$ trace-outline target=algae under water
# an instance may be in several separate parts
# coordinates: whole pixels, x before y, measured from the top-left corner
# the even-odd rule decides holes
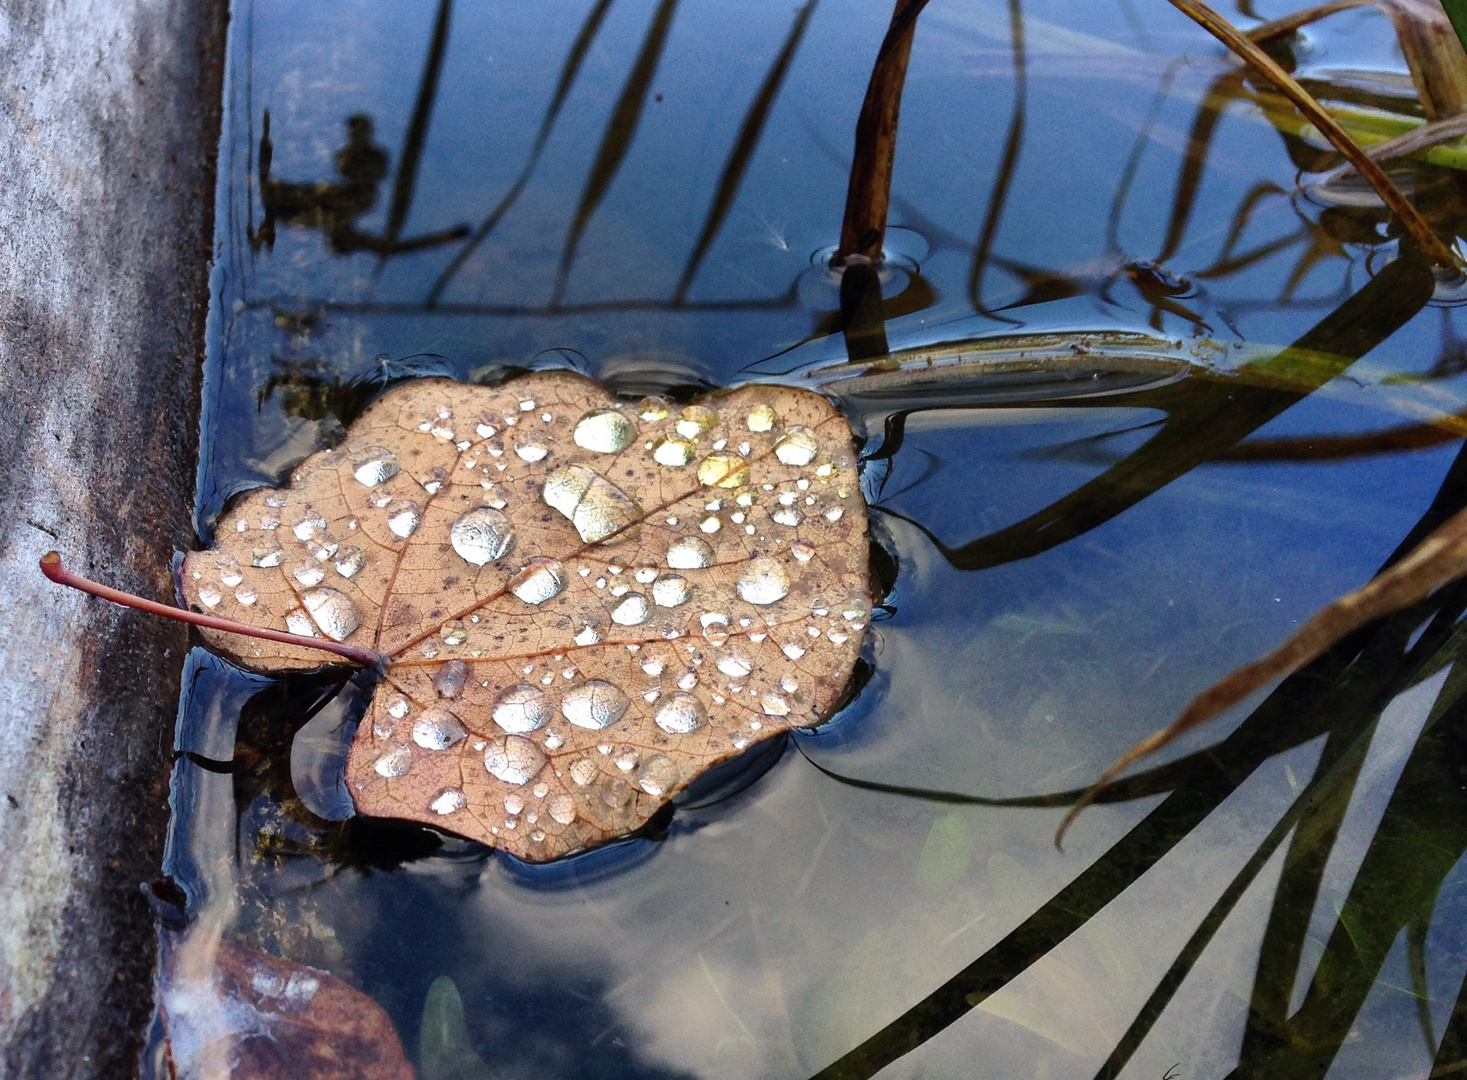
[[[383,386],[426,373],[488,382],[530,367],[574,367],[625,393],[675,395],[765,378],[825,387],[864,437],[865,484],[887,596],[870,636],[868,677],[837,717],[725,772],[639,839],[540,868],[423,828],[350,816],[340,764],[371,683],[339,672],[264,680],[195,649],[180,707],[168,872],[187,888],[191,923],[268,954],[332,971],[381,1002],[425,1079],[530,1076],[1425,1076],[1467,1054],[1458,996],[1467,967],[1463,711],[1455,661],[1467,588],[1453,587],[1363,633],[1146,768],[1081,818],[1062,854],[1050,842],[1073,792],[1217,677],[1261,653],[1467,500],[1463,318],[1373,205],[1301,197],[1298,172],[1335,159],[1265,121],[1231,58],[1161,0],[931,2],[920,14],[903,95],[879,315],[899,372],[844,366],[839,278],[825,265],[839,235],[856,116],[890,12],[848,0],[727,5],[621,0],[470,5],[236,0],[230,32],[198,512],[204,537],[226,502],[330,442]],[[1404,69],[1384,16],[1354,10],[1288,40],[1290,62],[1317,85],[1399,87]],[[1456,215],[1456,176],[1418,167],[1407,174],[1441,219]]]

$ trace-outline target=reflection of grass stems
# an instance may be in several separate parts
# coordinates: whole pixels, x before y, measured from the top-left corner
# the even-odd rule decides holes
[[[1256,69],[1284,94],[1333,146],[1347,158],[1371,185],[1415,240],[1428,260],[1440,269],[1461,272],[1459,262],[1398,188],[1340,124],[1276,62],[1247,37],[1200,0],[1170,0],[1173,4]]]
[[[743,1035],[744,1041],[751,1046],[757,1046],[757,1041],[737,1013],[727,1001],[714,979],[704,956],[700,950],[697,955],[700,968],[708,985],[720,1004],[737,1025]]]

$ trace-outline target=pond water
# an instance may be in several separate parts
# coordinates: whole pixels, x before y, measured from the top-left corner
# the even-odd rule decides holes
[[[1367,199],[1299,194],[1298,173],[1323,153],[1269,125],[1220,47],[1161,0],[935,0],[920,14],[904,92],[891,202],[884,328],[891,350],[944,359],[1026,349],[1067,367],[886,380],[848,365],[829,254],[839,236],[856,118],[891,11],[882,3],[575,0],[481,4],[236,0],[230,34],[197,519],[204,540],[227,502],[331,443],[381,388],[423,374],[493,382],[526,368],[573,367],[633,396],[777,380],[832,393],[861,437],[884,604],[868,635],[864,686],[828,725],[778,742],[685,795],[660,831],[559,863],[533,867],[433,830],[350,816],[340,765],[372,683],[337,671],[268,680],[195,649],[180,707],[168,872],[187,889],[192,924],[272,955],[334,972],[382,1004],[415,1058],[424,1026],[453,1030],[453,1055],[418,1058],[419,1076],[570,1077],[1425,1077],[1467,1061],[1467,1014],[1454,1008],[1467,966],[1466,726],[1453,664],[1467,591],[1454,587],[1379,625],[1180,744],[1052,843],[1073,793],[1215,679],[1268,649],[1467,501],[1457,428],[1429,425],[1466,405],[1463,315]],[[1281,48],[1300,74],[1377,105],[1406,69],[1385,18],[1355,10],[1308,29]],[[1421,167],[1404,175],[1450,219],[1457,178]],[[444,992],[446,976],[464,1006],[462,1026],[443,1013]],[[1140,334],[1148,363],[1119,362]]]

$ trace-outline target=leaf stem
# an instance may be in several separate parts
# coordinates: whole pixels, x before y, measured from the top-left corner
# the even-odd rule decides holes
[[[218,630],[332,653],[365,667],[386,671],[387,658],[371,649],[254,626],[150,600],[91,581],[66,569],[58,552],[50,550],[39,559],[40,570],[51,581],[123,606],[183,622]]]
[[[1428,260],[1440,269],[1461,274],[1461,264],[1422,216],[1379,166],[1332,116],[1286,71],[1245,35],[1201,0],[1171,0],[1172,4],[1196,22],[1237,55],[1255,68],[1300,110],[1307,120],[1343,155],[1371,185],[1417,243]]]

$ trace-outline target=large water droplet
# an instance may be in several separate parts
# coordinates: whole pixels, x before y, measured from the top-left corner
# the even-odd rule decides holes
[[[645,595],[633,592],[625,594],[611,611],[611,618],[616,624],[628,626],[639,625],[647,620],[650,612],[650,606]]]
[[[604,409],[587,413],[577,423],[574,429],[573,438],[576,444],[585,449],[604,454],[618,453],[631,444],[636,437],[636,428],[624,414],[616,410]]]
[[[295,536],[303,542],[312,540],[318,530],[326,529],[326,520],[318,515],[308,513],[306,517],[294,524],[292,528]]]
[[[521,735],[512,734],[494,738],[485,750],[484,757],[485,766],[489,773],[504,782],[518,786],[527,783],[537,775],[547,762],[546,756],[535,743]]]
[[[434,687],[441,698],[452,700],[459,696],[467,680],[469,672],[467,663],[460,658],[446,662],[434,677]]]
[[[360,548],[348,545],[340,548],[337,553],[334,564],[337,571],[343,578],[350,578],[362,570],[365,564],[365,554]]]
[[[232,555],[226,554],[220,555],[216,562],[216,567],[219,572],[221,584],[227,587],[234,588],[242,583],[243,577],[238,560]]]
[[[574,800],[570,795],[562,793],[551,798],[548,804],[548,811],[551,817],[557,822],[564,825],[568,825],[574,822],[577,817]]]
[[[414,742],[425,749],[440,751],[448,749],[466,737],[467,732],[463,725],[454,714],[443,708],[429,708],[413,723],[412,736]]]
[[[316,637],[320,635],[311,617],[302,608],[296,608],[287,613],[285,620],[288,631],[294,635],[309,637]]]
[[[704,406],[692,405],[682,410],[675,425],[677,433],[688,439],[695,439],[718,423],[718,415]]]
[[[699,569],[708,567],[713,561],[714,552],[710,544],[701,538],[694,536],[686,536],[669,545],[667,556],[667,565],[674,569]]]
[[[283,562],[285,555],[283,549],[277,541],[271,540],[253,547],[252,556],[252,564],[256,567],[269,568],[278,566]]]
[[[768,605],[784,598],[789,592],[789,578],[782,564],[772,558],[755,558],[745,565],[737,584],[737,591],[744,600],[754,605]]]
[[[523,460],[531,463],[543,460],[548,455],[548,449],[536,436],[526,436],[514,442],[514,452]]]
[[[602,680],[590,680],[567,691],[562,699],[561,710],[566,719],[578,727],[594,730],[602,729],[622,718],[629,704],[629,698],[617,687]]]
[[[671,608],[679,606],[689,600],[690,588],[686,579],[678,575],[663,575],[652,585],[653,600],[658,606]]]
[[[750,472],[747,464],[741,457],[725,454],[713,454],[703,459],[698,466],[697,475],[700,485],[727,488],[736,488],[748,483]]]
[[[757,404],[751,408],[746,420],[749,430],[756,432],[766,432],[772,429],[778,418],[777,414],[773,408],[766,404]]]
[[[775,453],[778,460],[786,465],[804,466],[813,461],[818,451],[818,443],[807,429],[797,426],[790,429],[776,444]]]
[[[430,802],[429,807],[431,811],[441,816],[448,815],[464,808],[466,804],[466,799],[463,792],[457,788],[448,788],[439,792]]]
[[[339,642],[345,641],[360,625],[360,614],[355,604],[344,594],[329,588],[318,588],[302,594],[301,599],[316,624],[325,635]]]
[[[325,571],[322,565],[318,560],[313,558],[307,559],[304,564],[293,571],[293,576],[302,587],[309,587],[320,583],[325,578]]]
[[[461,619],[450,619],[440,627],[439,633],[440,639],[446,646],[458,646],[464,644],[468,637],[468,628]]]
[[[512,548],[515,538],[512,521],[497,510],[487,507],[479,507],[465,512],[453,524],[450,535],[452,546],[457,554],[471,564],[481,566],[501,558]]]
[[[198,590],[198,597],[201,604],[208,608],[213,608],[218,606],[222,600],[222,594],[218,588],[206,583],[200,586]]]
[[[684,467],[691,461],[694,454],[694,444],[688,440],[676,435],[665,435],[656,442],[652,449],[653,460],[659,464],[668,467]]]
[[[753,668],[753,664],[747,652],[739,648],[730,648],[719,655],[716,661],[716,665],[719,671],[732,678],[743,678],[750,674]]]
[[[580,786],[588,786],[599,774],[601,770],[593,758],[581,757],[572,762],[569,771],[573,781]]]
[[[399,470],[399,460],[393,452],[381,447],[371,447],[354,460],[352,467],[354,476],[358,482],[369,488],[373,487],[396,475]]]
[[[708,721],[707,713],[701,701],[694,695],[683,692],[674,692],[662,701],[654,715],[654,720],[660,728],[671,734],[686,734],[695,730]]]
[[[374,770],[381,776],[388,778],[400,777],[407,774],[411,768],[412,754],[410,747],[404,744],[392,744],[374,761]]]
[[[542,690],[532,685],[520,684],[508,688],[499,695],[493,706],[492,717],[496,724],[506,732],[520,734],[537,730],[545,725],[551,714],[551,707]]]
[[[619,809],[625,807],[631,800],[635,794],[630,784],[620,776],[613,775],[606,777],[603,783],[601,794],[603,804],[612,809]]]
[[[644,762],[638,772],[637,779],[639,786],[650,795],[660,796],[676,784],[678,777],[677,766],[665,755],[653,755]]]
[[[555,597],[566,588],[566,578],[563,566],[558,560],[541,558],[534,560],[510,581],[509,588],[514,595],[527,604],[538,605]]]
[[[799,526],[803,521],[803,513],[796,507],[791,506],[787,507],[778,507],[771,515],[772,520],[778,524],[793,528]]]
[[[665,419],[669,414],[670,409],[667,400],[658,396],[650,396],[642,399],[639,403],[637,409],[639,417],[644,421],[653,422]]]
[[[399,538],[406,539],[412,535],[422,521],[419,507],[416,502],[409,501],[400,505],[388,518],[388,526],[391,532]]]
[[[639,505],[599,473],[585,465],[570,464],[554,469],[547,479],[542,493],[545,502],[571,520],[582,540],[587,543],[597,543],[613,538],[616,543],[634,538],[637,532],[629,527],[640,521],[643,515]]]

